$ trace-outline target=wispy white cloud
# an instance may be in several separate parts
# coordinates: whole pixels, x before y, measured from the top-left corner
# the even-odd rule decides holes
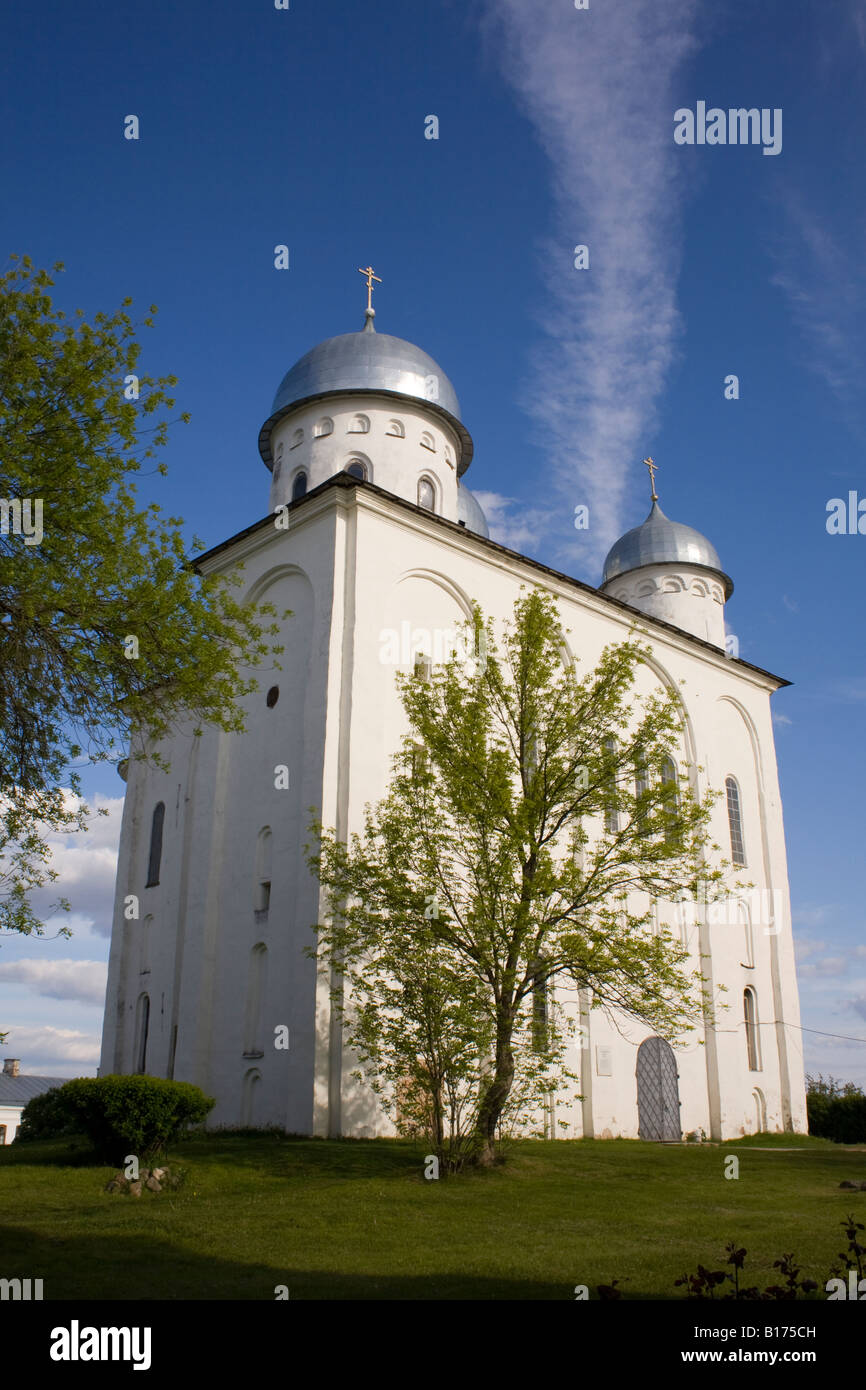
[[[71,911],[87,923],[96,935],[110,936],[118,848],[123,802],[123,797],[111,798],[96,796],[87,802],[92,811],[88,830],[68,835],[51,834],[46,837],[51,851],[51,865],[58,873],[58,879],[32,896],[35,912],[46,920],[49,933],[57,927],[70,924],[65,913],[55,912],[48,921],[49,906],[62,896],[69,900]],[[96,813],[103,808],[109,813],[104,816]]]
[[[858,219],[849,217],[845,229],[832,227],[813,200],[797,189],[776,188],[773,196],[785,216],[785,227],[774,250],[777,268],[770,281],[784,292],[793,321],[803,340],[802,360],[807,369],[825,384],[842,408],[848,426],[859,436],[866,434],[861,404],[866,355],[862,325],[866,308],[866,288],[862,275],[862,228]]]
[[[475,496],[485,512],[491,538],[500,544],[525,554],[530,554],[538,548],[542,537],[551,520],[550,513],[543,509],[527,507],[516,499],[492,492],[476,491]]]
[[[673,360],[680,323],[674,296],[679,262],[681,193],[673,134],[674,80],[698,46],[693,27],[699,8],[696,0],[633,0],[627,7],[607,6],[580,12],[570,4],[540,5],[530,0],[488,0],[488,30],[499,43],[504,71],[523,104],[550,163],[555,207],[554,226],[539,250],[546,293],[540,317],[547,340],[535,355],[522,404],[544,428],[550,471],[550,490],[561,517],[554,537],[558,563],[574,562],[577,553],[592,570],[583,576],[597,583],[597,565],[621,529],[626,484],[637,479],[637,467],[653,433],[656,403]],[[590,507],[589,531],[567,530],[576,503]],[[589,246],[589,270],[575,270],[573,248],[579,244]]]
[[[102,1004],[104,999],[107,970],[106,962],[79,960],[40,960],[29,958],[0,965],[0,982],[26,984],[34,993],[54,999],[73,1000],[87,1004]]]
[[[4,1049],[4,1055],[22,1059],[22,1072],[29,1074],[71,1076],[94,1073],[99,1061],[100,1039],[98,1035],[75,1030],[41,1026],[16,1025],[11,1028]]]

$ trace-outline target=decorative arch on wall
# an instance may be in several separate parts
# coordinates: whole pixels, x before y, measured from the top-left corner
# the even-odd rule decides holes
[[[271,828],[267,826],[261,829],[257,837],[255,863],[254,896],[254,910],[258,913],[266,913],[270,906],[272,863],[272,846],[273,838]]]
[[[740,899],[736,906],[737,918],[743,929],[743,942],[744,958],[741,962],[742,967],[751,969],[755,967],[754,948],[754,937],[750,911],[748,905]]]
[[[395,585],[395,589],[406,580],[416,578],[429,581],[436,585],[457,602],[461,608],[466,619],[471,621],[473,610],[471,601],[465,591],[447,576],[436,571],[422,568],[413,568],[402,573],[398,578]]]
[[[681,577],[674,575],[667,575],[662,582],[662,591],[668,593],[679,593],[686,591],[686,583]]]
[[[436,451],[435,437],[431,432],[424,430],[421,435],[420,442],[421,446],[433,452]]]
[[[691,592],[701,597],[707,597],[710,591],[707,583],[703,579],[695,578],[691,584]]]
[[[658,587],[655,580],[650,578],[646,578],[639,582],[636,592],[636,597],[640,598],[649,596],[657,592]]]
[[[261,1018],[266,982],[267,948],[264,942],[257,942],[250,952],[244,1025],[243,1052],[245,1056],[263,1055],[263,1049],[261,1045]]]
[[[315,592],[312,584],[305,570],[298,565],[289,563],[274,566],[253,583],[242,599],[244,603],[258,603],[266,591],[276,583],[285,578],[298,577],[304,580],[310,592],[311,597],[315,598]]]
[[[334,427],[333,420],[329,417],[322,417],[316,423],[313,428],[313,439],[325,437],[333,433]]]
[[[385,435],[401,438],[405,438],[405,426],[401,420],[396,418],[389,420]]]
[[[763,1093],[761,1089],[756,1087],[753,1092],[753,1100],[755,1104],[756,1112],[757,1133],[767,1133],[767,1114],[766,1101]]]
[[[290,448],[293,449],[299,446],[303,442],[304,436],[304,429],[299,427],[293,432]]]
[[[352,418],[347,428],[347,433],[356,433],[365,434],[370,432],[370,419],[364,414],[360,413],[356,413]]]
[[[242,1105],[241,1122],[244,1127],[254,1127],[255,1112],[261,1086],[261,1073],[256,1067],[246,1072],[243,1080],[242,1091]]]

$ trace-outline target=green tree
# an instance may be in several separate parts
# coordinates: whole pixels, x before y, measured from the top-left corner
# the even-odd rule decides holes
[[[444,1139],[435,1121],[437,1094],[457,1090],[472,1127],[458,1126],[459,1149],[483,1164],[494,1161],[498,1133],[511,1110],[524,1119],[564,1077],[568,1025],[565,994],[587,990],[593,1006],[620,1009],[673,1039],[713,1013],[700,972],[688,969],[687,952],[670,932],[651,933],[652,901],[714,895],[723,872],[709,864],[707,823],[715,793],[698,801],[678,755],[682,732],[682,703],[673,689],[640,696],[634,687],[637,668],[650,652],[636,637],[605,649],[595,669],[582,677],[563,660],[564,640],[553,599],[536,590],[519,599],[499,652],[492,624],[475,611],[474,650],[486,649],[484,660],[466,662],[455,653],[425,678],[397,676],[411,729],[395,759],[390,789],[348,844],[314,819],[307,860],[326,890],[316,949],[353,1047],[375,1089],[388,1094],[402,1075],[427,1093],[433,1139]]]
[[[0,622],[2,629],[0,688],[0,929],[43,934],[30,902],[31,892],[55,878],[46,836],[87,827],[88,817],[74,765],[86,759],[119,761],[131,740],[131,756],[165,765],[153,747],[182,722],[196,729],[205,721],[230,731],[244,727],[239,699],[257,686],[250,669],[282,650],[269,641],[278,630],[271,606],[240,605],[223,577],[200,576],[186,560],[180,519],[138,501],[134,476],[166,441],[175,378],[139,374],[136,327],[125,312],[96,313],[89,325],[80,309],[69,322],[47,293],[55,281],[26,258],[13,257],[13,266],[0,280]],[[142,323],[152,327],[155,305]]]

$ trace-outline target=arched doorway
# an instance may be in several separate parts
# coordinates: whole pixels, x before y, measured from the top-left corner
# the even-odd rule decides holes
[[[649,1037],[638,1048],[636,1072],[639,1121],[639,1137],[647,1140],[679,1142],[681,1138],[677,1065],[673,1050],[665,1040],[659,1037]]]

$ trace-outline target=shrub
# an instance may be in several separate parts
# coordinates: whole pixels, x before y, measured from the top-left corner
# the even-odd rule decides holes
[[[202,1122],[216,1102],[194,1085],[141,1075],[131,1076],[111,1075],[99,1078],[83,1078],[69,1082],[62,1089],[78,1123],[105,1161],[118,1164],[130,1153],[136,1154],[140,1161],[155,1158],[188,1125]]]
[[[67,1086],[53,1088],[31,1099],[24,1108],[15,1141],[23,1143],[70,1137],[82,1133],[80,1124],[66,1094]]]
[[[817,1078],[807,1077],[807,1109],[809,1132],[815,1136],[829,1139],[837,1143],[852,1144],[866,1141],[866,1095],[852,1083],[839,1083],[831,1077],[827,1081],[821,1075]]]

